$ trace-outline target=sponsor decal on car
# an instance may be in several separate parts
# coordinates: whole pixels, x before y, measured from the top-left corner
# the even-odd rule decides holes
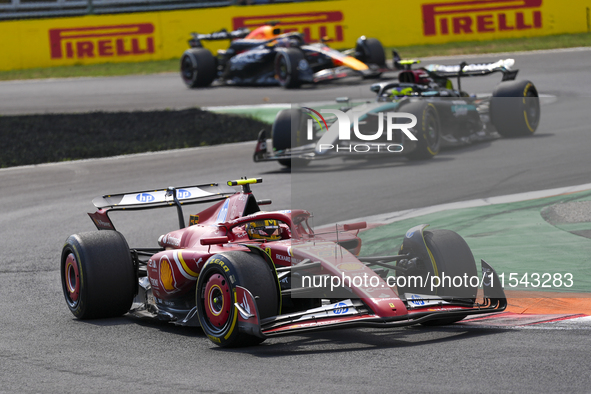
[[[148,193],[142,193],[136,195],[136,200],[142,203],[147,203],[152,202],[156,199],[155,198],[152,194]]]
[[[445,301],[440,297],[432,295],[410,294],[406,293],[404,295],[410,307],[421,307],[437,305],[440,306],[445,304],[449,304],[449,302]]]
[[[53,28],[48,30],[50,49],[50,57],[54,60],[67,58],[72,59],[97,58],[107,58],[153,54],[155,50],[154,39],[155,26],[151,23],[139,23],[135,24],[111,25],[90,26],[69,28]]]
[[[227,214],[228,212],[230,199],[228,197],[224,203],[217,216],[216,221],[218,223],[225,222],[226,220]]]
[[[286,261],[287,262],[291,262],[291,257],[282,255],[277,253],[275,255],[275,259],[278,260]]]
[[[410,296],[410,297],[408,300],[409,303],[415,306],[421,306],[425,305],[425,301],[421,296],[414,294]]]
[[[422,4],[423,36],[472,34],[502,32],[506,31],[538,29],[542,29],[542,0],[476,0],[472,1],[465,1],[428,3]]]
[[[175,272],[171,263],[167,257],[163,256],[160,260],[158,266],[158,274],[160,282],[163,290],[167,293],[174,293],[178,291],[177,279],[175,276]]]
[[[170,234],[167,234],[162,238],[161,243],[165,245],[171,245],[169,246],[179,247],[181,243],[181,238],[176,237]]]
[[[178,189],[177,192],[177,198],[179,199],[183,199],[190,198],[192,195],[190,191],[185,189]]]
[[[233,18],[233,29],[238,29],[246,27],[252,29],[273,20],[280,21],[280,26],[283,32],[290,32],[297,31],[303,34],[307,42],[318,41],[325,37],[334,42],[342,42],[345,40],[344,35],[344,16],[342,11],[335,10],[333,11],[323,11],[296,13],[271,14],[248,16],[237,16]]]
[[[335,305],[335,310],[334,308],[333,313],[337,315],[341,315],[347,313],[349,309],[346,303],[340,302]]]

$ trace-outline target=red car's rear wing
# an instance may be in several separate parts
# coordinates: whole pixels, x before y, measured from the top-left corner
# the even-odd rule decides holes
[[[99,209],[94,213],[89,213],[89,215],[99,230],[114,230],[115,228],[108,216],[108,211],[123,210],[141,210],[173,206],[177,207],[180,227],[184,228],[184,221],[182,211],[182,205],[187,205],[214,202],[224,199],[238,192],[233,188],[226,185],[220,185],[216,183],[211,183],[207,184],[178,187],[171,187],[164,189],[151,190],[105,195],[93,199],[93,204]]]
[[[181,204],[185,205],[203,203],[220,200],[236,193],[236,190],[231,187],[214,183],[200,185],[176,187],[171,187],[164,189],[148,190],[116,194],[104,195],[100,197],[96,197],[92,202],[98,209],[117,210],[123,210],[148,209],[152,208],[170,206],[175,204],[174,198],[176,197]]]

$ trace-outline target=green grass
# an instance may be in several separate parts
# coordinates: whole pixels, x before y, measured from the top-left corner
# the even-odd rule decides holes
[[[591,46],[591,33],[582,33],[515,39],[504,39],[491,41],[459,42],[443,44],[429,45],[401,46],[396,47],[400,54],[404,58],[485,53],[521,51],[587,46]],[[179,72],[179,59],[168,59],[170,60],[152,61],[137,63],[110,63],[94,65],[81,65],[8,71],[0,71],[0,80],[9,80],[97,76],[111,76],[141,74],[151,74],[165,72]],[[386,48],[387,54],[390,58],[391,48]]]
[[[178,71],[179,67],[179,59],[168,59],[170,60],[151,61],[131,63],[111,63],[88,65],[82,65],[66,66],[7,71],[0,71],[0,80],[13,80],[28,79],[51,78],[82,77],[114,76],[140,74],[152,74],[165,72]]]

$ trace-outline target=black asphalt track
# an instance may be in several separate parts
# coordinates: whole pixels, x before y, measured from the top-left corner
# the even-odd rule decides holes
[[[264,183],[253,187],[258,198],[273,198],[271,209],[314,207],[317,224],[410,208],[564,186],[590,183],[591,149],[588,89],[591,81],[591,51],[574,51],[543,54],[517,55],[520,77],[533,80],[541,93],[560,96],[557,102],[545,106],[540,130],[531,138],[505,139],[444,152],[429,163],[408,164],[404,159],[377,162],[333,160],[315,163],[295,177],[274,163],[256,164],[251,160],[254,143],[240,144],[0,170],[0,359],[0,391],[11,392],[378,392],[492,392],[588,392],[591,382],[587,367],[591,338],[585,326],[570,328],[548,326],[503,328],[455,326],[446,328],[352,329],[272,339],[253,349],[218,350],[199,330],[136,320],[130,317],[82,322],[74,319],[64,303],[59,276],[59,256],[64,240],[72,233],[94,230],[86,212],[92,212],[91,198],[108,193],[232,179],[245,175],[264,177]],[[184,89],[177,75],[58,81],[9,82],[0,84],[0,106],[2,113],[22,113],[125,109],[173,108],[188,105],[252,104],[268,96],[270,102],[283,102],[305,94],[318,101],[362,91],[356,84],[288,92],[277,89],[248,90],[223,87],[202,92]],[[151,246],[159,235],[176,227],[175,211],[159,210],[146,214],[134,213],[114,215],[114,220],[129,237],[130,245]],[[337,199],[321,194],[326,179],[332,182]],[[466,81],[465,90],[480,91],[474,80]],[[481,91],[491,91],[497,79]],[[483,56],[474,60],[499,58]]]

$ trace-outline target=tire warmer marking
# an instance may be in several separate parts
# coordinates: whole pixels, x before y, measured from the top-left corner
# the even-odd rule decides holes
[[[224,337],[225,340],[227,340],[233,332],[234,328],[236,324],[238,314],[236,310],[235,311],[236,308],[233,303],[232,305],[229,306],[234,309],[234,314],[232,324],[228,332]],[[238,302],[237,297],[237,293],[235,288],[234,287],[233,294],[234,298],[234,302],[236,303]]]
[[[182,255],[180,251],[174,251],[173,255],[175,263],[176,263],[177,267],[182,275],[187,279],[191,280],[195,280],[198,278],[199,274],[191,270],[186,263],[182,257]]]
[[[525,110],[523,111],[526,125],[532,134],[535,130],[533,130],[529,123],[527,113]],[[527,92],[531,85],[532,84],[527,84],[524,90],[523,95],[523,103],[525,106],[526,102],[526,98]]]

